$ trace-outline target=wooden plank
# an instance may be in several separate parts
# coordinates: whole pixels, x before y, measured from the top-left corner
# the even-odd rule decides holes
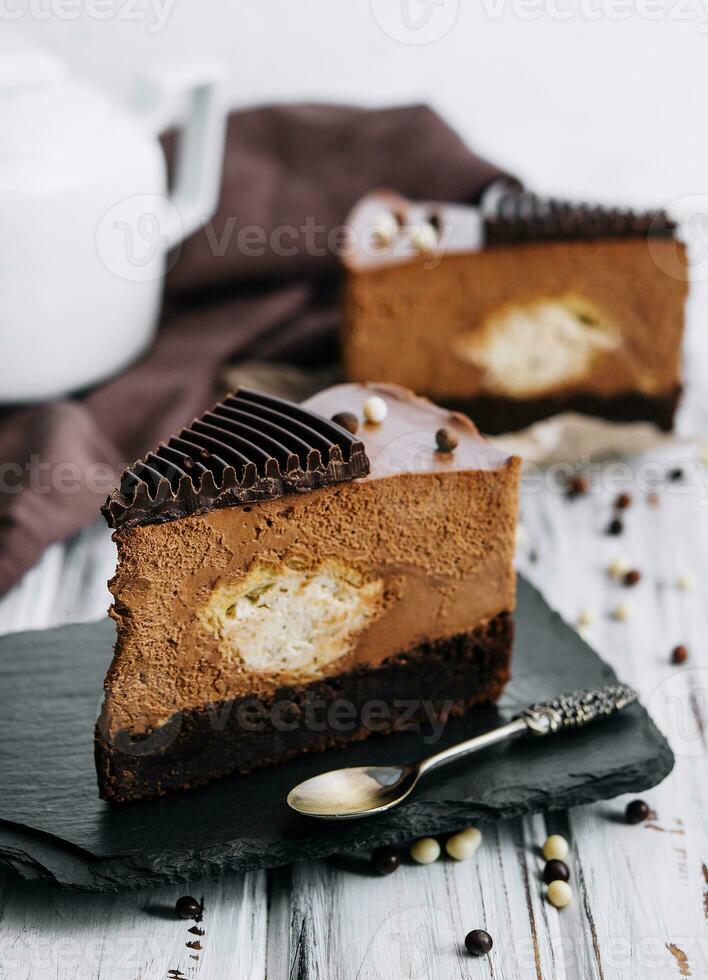
[[[85,895],[62,892],[42,886],[16,882],[6,874],[0,875],[0,935],[2,939],[0,977],[16,980],[54,976],[90,980],[149,980],[170,975],[222,980],[261,980],[265,971],[266,929],[265,872],[257,872],[214,881],[204,880],[158,890],[117,895]],[[198,923],[177,919],[174,909],[176,899],[187,892],[204,901],[203,920]]]

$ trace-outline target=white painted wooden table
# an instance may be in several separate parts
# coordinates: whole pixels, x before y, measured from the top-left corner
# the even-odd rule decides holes
[[[474,860],[460,864],[445,860],[428,867],[402,867],[390,877],[376,880],[335,862],[313,863],[147,892],[107,896],[67,894],[0,876],[0,977],[4,980],[51,977],[113,980],[178,976],[220,980],[281,980],[395,980],[399,978],[493,978],[497,980],[708,977],[708,639],[708,467],[698,462],[695,446],[677,446],[657,457],[663,466],[685,464],[686,479],[665,489],[659,507],[651,507],[636,483],[646,470],[637,460],[630,483],[618,478],[618,467],[597,468],[592,493],[570,502],[549,486],[525,488],[518,564],[571,622],[586,608],[597,616],[587,635],[625,680],[635,684],[676,751],[676,770],[661,786],[645,794],[657,816],[637,828],[622,823],[624,798],[576,810],[483,827],[484,841]],[[107,530],[97,523],[65,546],[56,546],[0,605],[1,632],[100,617],[110,601],[104,584],[113,571],[114,551]],[[572,843],[571,863],[575,902],[560,913],[544,901],[538,846],[551,829],[567,834]],[[170,914],[176,898],[187,892],[205,900],[202,938]],[[626,513],[626,533],[618,539],[603,535],[616,491],[629,488],[636,502]],[[634,590],[619,587],[604,570],[618,553],[630,558],[644,576]],[[491,957],[473,961],[461,944],[467,930],[485,927],[496,940]],[[681,668],[669,664],[670,649],[680,641],[688,646],[691,660]],[[609,614],[624,599],[634,608],[628,620],[616,622]],[[694,576],[694,589],[683,591],[674,583],[683,573]]]

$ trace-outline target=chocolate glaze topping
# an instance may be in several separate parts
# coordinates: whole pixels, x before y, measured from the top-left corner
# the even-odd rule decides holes
[[[363,444],[345,429],[310,410],[289,401],[241,388],[171,439],[123,472],[120,487],[111,491],[101,511],[110,526],[117,529],[167,521],[198,512],[301,492],[367,475],[370,465]]]

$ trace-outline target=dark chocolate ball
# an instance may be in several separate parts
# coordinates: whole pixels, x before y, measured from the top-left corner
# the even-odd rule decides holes
[[[491,936],[485,930],[477,929],[467,934],[465,938],[465,946],[470,954],[476,956],[481,956],[490,952],[493,946],[493,941]]]
[[[450,428],[440,428],[435,435],[437,450],[443,453],[452,453],[458,444],[458,439],[455,433]]]
[[[625,815],[627,822],[631,824],[638,824],[644,821],[648,818],[650,811],[648,804],[644,800],[636,799],[627,804]]]
[[[350,412],[345,412],[336,413],[336,414],[332,416],[332,421],[353,434],[356,433],[359,427],[359,421],[356,415]]]
[[[570,872],[568,866],[561,860],[554,859],[548,861],[545,865],[543,873],[543,879],[546,884],[550,884],[553,881],[560,880],[568,883],[570,876]]]
[[[386,847],[380,847],[372,853],[371,860],[372,866],[377,873],[381,875],[386,875],[392,873],[399,867],[401,860],[401,853],[394,848]]]
[[[688,658],[688,651],[685,645],[682,644],[675,647],[672,651],[671,658],[671,662],[676,665],[684,664]]]
[[[176,901],[175,909],[178,916],[183,919],[195,919],[201,914],[202,910],[201,903],[191,896],[182,896]]]

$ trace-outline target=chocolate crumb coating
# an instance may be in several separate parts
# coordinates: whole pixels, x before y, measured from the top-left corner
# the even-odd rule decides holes
[[[363,476],[370,470],[363,444],[340,425],[289,401],[242,388],[158,448],[124,471],[119,488],[111,491],[102,511],[109,525],[116,529],[166,521],[216,508],[297,493]]]

